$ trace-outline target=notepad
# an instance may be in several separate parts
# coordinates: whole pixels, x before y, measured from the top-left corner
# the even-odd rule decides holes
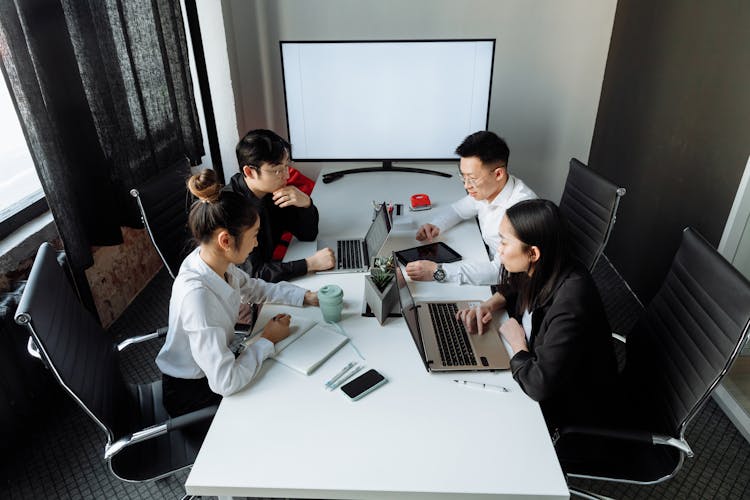
[[[305,375],[309,375],[329,358],[342,346],[347,342],[348,338],[320,324],[317,324],[293,341],[284,349],[274,355],[275,360]]]
[[[289,337],[275,344],[276,354],[271,357],[280,363],[305,375],[309,375],[335,353],[349,338],[335,331],[312,320],[302,319],[292,317],[290,328],[292,332]],[[249,345],[259,337],[258,333],[262,331],[264,325],[259,327],[248,342]]]

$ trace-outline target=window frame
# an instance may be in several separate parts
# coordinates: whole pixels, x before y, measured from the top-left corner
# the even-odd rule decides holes
[[[21,200],[15,205],[24,207],[12,213],[6,218],[0,220],[0,241],[12,233],[35,218],[43,214],[49,210],[46,198],[42,191],[40,198],[38,193],[34,193],[34,195]],[[29,198],[33,199],[36,196],[36,200],[29,202]]]

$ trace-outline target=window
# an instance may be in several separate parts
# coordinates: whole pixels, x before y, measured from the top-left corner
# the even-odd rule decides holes
[[[33,218],[47,210],[47,207],[38,177],[10,95],[4,78],[0,84],[0,114],[3,118],[0,122],[0,239],[5,236]]]

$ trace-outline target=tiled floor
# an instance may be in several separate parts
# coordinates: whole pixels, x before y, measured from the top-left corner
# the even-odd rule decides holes
[[[135,484],[119,481],[108,470],[101,456],[105,439],[103,432],[68,398],[58,397],[51,406],[53,410],[42,417],[12,456],[3,457],[0,472],[0,499],[73,498],[99,498],[149,499],[180,498],[184,493],[185,472],[156,482]],[[671,499],[714,498],[750,498],[750,446],[736,430],[713,401],[709,402],[688,429],[687,437],[696,454],[671,481],[655,486],[609,485],[584,484],[590,489],[614,498],[667,498]],[[162,271],[111,328],[110,332],[118,338],[144,332],[165,324],[171,281],[167,273]],[[604,260],[594,274],[603,291],[603,297],[615,329],[624,332],[633,326],[635,312],[640,306]],[[153,361],[159,346],[152,344],[147,346],[137,346],[123,358],[123,369],[134,380],[143,381],[158,376]]]

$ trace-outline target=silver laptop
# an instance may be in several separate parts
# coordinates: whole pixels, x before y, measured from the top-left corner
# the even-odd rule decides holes
[[[317,249],[329,248],[333,250],[336,264],[333,269],[318,272],[319,274],[332,273],[367,272],[373,259],[378,255],[385,243],[391,228],[391,221],[384,203],[376,211],[375,216],[366,234],[364,239],[338,240],[334,241],[318,240]]]
[[[510,359],[498,332],[499,322],[494,318],[483,335],[469,334],[462,323],[454,317],[459,309],[478,306],[479,301],[453,301],[415,302],[399,265],[396,265],[396,274],[401,310],[425,367],[429,371],[505,370],[510,368]]]

